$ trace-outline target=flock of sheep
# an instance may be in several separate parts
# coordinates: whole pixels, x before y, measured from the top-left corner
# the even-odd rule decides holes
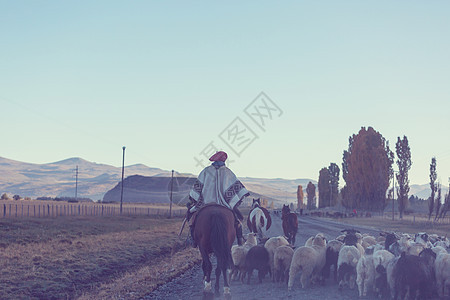
[[[294,249],[283,236],[273,237],[258,246],[255,233],[248,233],[245,245],[232,247],[232,257],[234,265],[231,275],[231,280],[239,278],[244,281],[246,276],[249,284],[253,270],[258,269],[259,283],[267,273],[271,273],[273,280],[287,282],[289,291],[293,288],[295,277],[299,272],[302,289],[312,284],[324,284],[324,279],[329,277],[332,270],[334,279],[339,283],[339,290],[348,287],[353,289],[357,284],[360,298],[372,293],[383,299],[391,297],[395,299],[399,296],[403,299],[429,299],[449,295],[450,285],[450,240],[446,237],[440,237],[434,234],[418,233],[413,236],[408,234],[382,233],[377,237],[361,233],[352,229],[342,230],[343,234],[328,242],[321,232],[309,238],[303,246]]]

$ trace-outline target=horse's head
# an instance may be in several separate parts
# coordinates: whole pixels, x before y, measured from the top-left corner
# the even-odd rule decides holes
[[[283,205],[282,212],[282,214],[286,214],[290,213],[290,210],[289,205]]]
[[[253,198],[252,208],[259,207],[261,206],[260,199],[260,198],[255,199]]]

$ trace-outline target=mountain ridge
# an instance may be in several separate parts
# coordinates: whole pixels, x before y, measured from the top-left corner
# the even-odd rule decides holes
[[[121,179],[121,168],[105,164],[88,161],[80,157],[73,157],[53,162],[41,164],[31,163],[0,157],[0,192],[34,198],[43,196],[58,197],[73,197],[75,193],[75,170],[77,165],[79,166],[78,183],[78,197],[84,197],[102,201],[104,195],[118,184]],[[299,184],[303,185],[304,193],[309,180],[317,185],[317,181],[306,178],[293,179],[271,178],[239,177],[246,187],[256,195],[263,195],[269,198],[284,202],[296,202],[296,191]],[[126,177],[136,175],[162,177],[171,177],[171,171],[153,167],[149,167],[141,163],[125,166]],[[431,193],[429,184],[410,184],[410,194],[426,200]],[[175,172],[175,177],[196,177],[192,174]],[[448,192],[448,187],[442,186],[442,197]]]

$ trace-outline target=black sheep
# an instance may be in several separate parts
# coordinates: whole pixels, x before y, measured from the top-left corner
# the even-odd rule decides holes
[[[398,238],[397,237],[394,233],[390,233],[386,235],[385,246],[385,250],[388,250],[389,252],[390,247],[393,243],[397,242]]]
[[[395,280],[395,294],[394,299],[397,299],[398,295],[403,299],[404,299],[409,287],[409,296],[415,299],[417,295],[419,299],[431,299],[434,285],[432,269],[429,264],[429,260],[425,258],[406,254],[403,251],[395,266],[393,272],[393,276]]]
[[[248,252],[246,256],[245,265],[245,271],[248,277],[247,279],[247,283],[250,284],[250,279],[254,269],[258,270],[259,283],[261,283],[265,275],[270,272],[269,254],[267,250],[264,246],[258,245],[252,247]]]
[[[374,286],[375,288],[375,292],[379,298],[384,299],[388,299],[390,295],[389,292],[389,286],[387,280],[387,272],[385,268],[381,265],[376,266],[376,271],[379,275],[376,277]]]

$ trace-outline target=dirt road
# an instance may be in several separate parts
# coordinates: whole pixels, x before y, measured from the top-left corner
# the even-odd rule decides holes
[[[327,280],[325,286],[311,286],[304,290],[301,287],[298,274],[292,291],[288,292],[286,284],[274,283],[266,276],[261,284],[257,283],[257,273],[255,270],[250,285],[244,284],[237,281],[233,281],[230,286],[233,299],[253,300],[260,299],[319,299],[323,300],[334,299],[359,299],[357,289],[351,290],[345,287],[343,291],[338,291],[338,285],[330,279]],[[202,299],[203,277],[201,266],[197,265],[172,281],[160,287],[144,298],[145,299],[167,300],[168,299]],[[299,218],[299,228],[296,239],[296,247],[303,246],[306,240],[311,236],[321,232],[325,234],[328,239],[332,239],[339,235],[341,230],[345,228],[355,228],[359,230],[363,233],[368,233],[377,236],[380,232],[373,228],[359,226],[355,227],[331,221],[327,219],[303,216]],[[281,218],[272,215],[273,223],[268,233],[268,237],[282,235]],[[212,271],[212,282],[215,283],[214,270]],[[364,299],[378,299],[373,296],[369,296]],[[221,280],[221,292],[223,283]],[[223,295],[221,297],[215,299],[223,299]]]

